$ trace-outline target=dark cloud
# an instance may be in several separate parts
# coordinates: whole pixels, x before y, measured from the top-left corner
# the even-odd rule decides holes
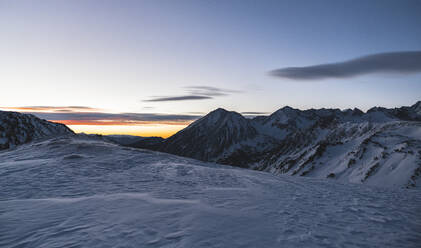
[[[224,96],[229,95],[235,93],[240,93],[243,91],[233,90],[227,89],[214,87],[208,86],[187,86],[189,87],[185,87],[188,91],[190,94],[195,95],[215,96]]]
[[[172,101],[176,101],[195,100],[199,100],[210,99],[214,98],[210,96],[196,95],[184,95],[186,96],[181,96],[163,97],[158,97],[153,99],[145,100],[143,101],[146,102],[155,102]]]
[[[274,76],[298,80],[313,80],[331,78],[346,78],[373,73],[401,73],[405,74],[421,72],[421,51],[407,51],[403,52],[398,52],[382,53],[360,57],[347,61],[327,64],[323,64],[304,67],[291,67],[274,70],[269,73]]]
[[[202,114],[174,114],[152,113],[107,113],[95,108],[76,106],[56,107],[58,106],[24,106],[22,107],[0,107],[0,109],[11,110],[34,115],[40,118],[69,125],[136,125],[151,124],[186,125],[202,116]]]
[[[196,111],[193,111],[189,112],[185,112],[189,114],[201,115],[205,115],[207,113],[203,112]]]
[[[24,106],[22,107],[0,107],[0,108],[4,109],[8,109],[20,111],[59,111],[63,112],[82,111],[97,111],[101,109],[84,106]]]
[[[269,112],[241,112],[241,114],[246,115],[262,115],[269,114]]]
[[[214,97],[225,96],[236,93],[239,93],[243,91],[241,91],[226,89],[208,86],[188,86],[183,88],[186,90],[187,95],[177,96],[156,96],[151,98],[153,99],[143,100],[145,102],[153,102],[174,101],[198,100],[202,100],[213,99]]]
[[[32,114],[40,118],[49,120],[54,121],[63,121],[61,120],[73,121],[73,124],[82,123],[80,124],[88,123],[93,125],[95,124],[99,124],[103,125],[108,123],[113,125],[118,124],[122,125],[127,124],[146,124],[155,122],[164,123],[182,123],[192,121],[202,117],[197,115],[183,115],[171,114],[149,113],[115,113],[93,112],[71,112],[67,113],[59,112],[23,112],[25,113]]]

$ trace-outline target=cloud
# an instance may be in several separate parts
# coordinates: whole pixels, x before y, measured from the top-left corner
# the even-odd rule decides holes
[[[268,112],[241,112],[241,114],[246,115],[265,115],[270,113]]]
[[[125,125],[148,124],[163,124],[161,123],[183,124],[200,118],[200,116],[194,115],[161,114],[157,113],[114,113],[92,112],[79,112],[65,113],[55,112],[51,113],[39,112],[26,112],[36,116],[40,118],[49,120],[54,121],[65,121],[69,122],[71,121],[73,125],[87,125],[85,124],[94,125]]]
[[[186,125],[201,117],[201,115],[179,114],[146,113],[111,113],[96,111],[91,111],[95,108],[83,107],[85,108],[45,106],[26,106],[24,107],[1,107],[1,109],[13,110],[28,114],[32,114],[40,118],[69,125],[136,125],[157,124],[180,125]],[[83,110],[78,112],[77,109]]]
[[[197,111],[189,111],[191,112],[187,112],[185,113],[198,115],[204,115],[208,113]]]
[[[186,86],[188,87],[183,87],[185,88],[191,93],[189,94],[196,95],[215,96],[224,96],[229,95],[233,93],[240,93],[243,91],[233,90],[227,89],[214,87],[206,86]]]
[[[21,107],[0,107],[0,109],[14,110],[19,111],[48,111],[57,111],[64,112],[83,111],[98,111],[101,109],[84,106],[25,106]]]
[[[176,101],[195,100],[199,100],[210,99],[214,98],[210,96],[194,95],[184,95],[186,96],[181,96],[163,97],[159,97],[147,100],[144,100],[144,102],[155,102],[172,101]]]
[[[188,86],[183,88],[186,90],[187,95],[175,96],[160,96],[152,97],[152,99],[144,100],[142,101],[147,102],[162,102],[175,101],[198,100],[206,100],[221,96],[227,96],[231,94],[238,93],[242,92],[242,91],[226,89],[208,86]]]
[[[314,80],[332,78],[348,78],[356,76],[374,73],[398,73],[405,74],[421,72],[421,51],[406,51],[402,52],[394,52],[369,55],[341,62],[326,64],[322,64],[304,67],[291,67],[283,68],[271,71],[270,74],[274,76],[297,80]]]
[[[270,114],[269,112],[260,112],[253,111],[249,112],[241,112],[242,115],[247,118],[252,118],[260,116],[266,116]]]

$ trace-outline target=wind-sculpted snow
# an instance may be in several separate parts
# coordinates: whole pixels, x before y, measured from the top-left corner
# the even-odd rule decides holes
[[[242,169],[194,160],[156,152],[119,146],[96,139],[75,137],[63,137],[27,144],[0,152],[0,247],[217,247],[417,247],[421,241],[421,195],[419,190],[388,189],[349,184],[340,184],[333,181],[272,175],[268,173]]]

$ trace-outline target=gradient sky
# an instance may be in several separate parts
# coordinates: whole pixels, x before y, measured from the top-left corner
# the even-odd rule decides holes
[[[182,128],[198,116],[220,107],[240,112],[255,112],[270,113],[286,105],[301,109],[314,108],[358,108],[365,110],[373,106],[396,107],[411,105],[421,99],[421,73],[376,73],[340,78],[321,78],[313,80],[298,80],[270,75],[271,70],[289,67],[300,67],[339,62],[379,53],[421,50],[421,1],[296,1],[232,1],[224,0],[202,1],[160,0],[124,1],[56,0],[30,1],[0,0],[0,81],[1,87],[0,108],[29,112],[38,112],[40,117],[58,121],[67,120],[73,130],[94,133],[127,133],[148,136],[154,135],[167,136]],[[68,116],[80,117],[83,113],[83,119],[72,119]]]

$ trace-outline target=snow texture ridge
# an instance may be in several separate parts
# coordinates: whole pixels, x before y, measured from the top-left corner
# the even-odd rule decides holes
[[[420,190],[389,189],[352,184],[344,184],[326,180],[299,177],[277,176],[267,173],[194,160],[163,153],[120,146],[87,136],[63,136],[34,142],[0,152],[0,247],[233,247],[417,247],[421,241]],[[397,149],[407,149],[403,145]]]

